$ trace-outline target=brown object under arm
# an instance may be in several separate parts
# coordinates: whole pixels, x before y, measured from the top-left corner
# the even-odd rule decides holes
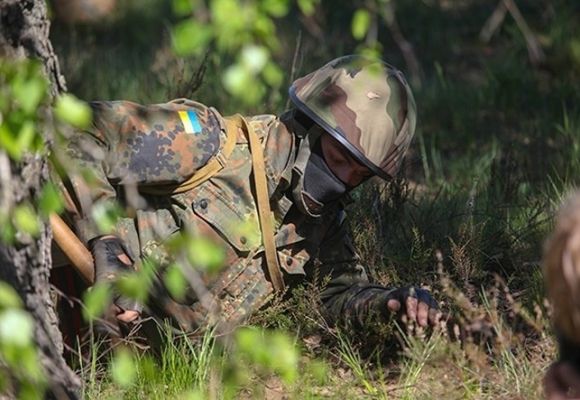
[[[58,214],[50,214],[50,222],[53,233],[54,240],[62,251],[70,261],[72,265],[82,277],[84,281],[90,285],[94,284],[94,261],[91,253],[76,235],[62,219]]]

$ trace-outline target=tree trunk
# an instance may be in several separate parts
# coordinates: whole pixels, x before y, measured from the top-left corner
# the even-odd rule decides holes
[[[49,389],[53,396],[59,399],[79,398],[80,381],[67,365],[62,356],[63,345],[49,291],[49,275],[52,264],[50,249],[52,235],[48,225],[42,227],[40,235],[36,238],[17,237],[16,242],[10,246],[0,242],[0,279],[7,282],[16,289],[22,298],[26,308],[35,320],[35,339],[38,347],[42,365],[49,383]],[[27,57],[39,58],[44,66],[44,70],[51,84],[50,92],[53,97],[65,88],[64,78],[59,73],[58,62],[48,37],[49,23],[46,14],[46,4],[44,0],[1,0],[0,5],[0,58],[9,59],[21,59]],[[9,159],[6,153],[0,149],[0,168],[5,179],[0,180],[0,199],[9,199],[9,204],[16,204],[28,200],[33,203],[41,188],[48,178],[48,167],[47,160],[37,155],[30,154],[18,162]],[[45,129],[42,134],[47,144],[51,144],[53,133],[49,129]]]

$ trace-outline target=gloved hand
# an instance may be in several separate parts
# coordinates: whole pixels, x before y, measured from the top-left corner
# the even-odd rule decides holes
[[[134,260],[130,252],[121,239],[111,235],[96,237],[89,242],[89,248],[93,255],[95,263],[95,282],[112,282],[123,274],[134,272]],[[133,299],[127,298],[118,293],[114,293],[113,302],[113,312],[118,320],[125,322],[130,322],[138,318],[142,310],[142,306]]]
[[[423,327],[429,325],[434,326],[438,324],[441,317],[441,313],[436,301],[431,295],[429,291],[424,289],[412,287],[405,287],[391,290],[386,297],[386,307],[390,312],[399,313],[403,322],[414,322]]]

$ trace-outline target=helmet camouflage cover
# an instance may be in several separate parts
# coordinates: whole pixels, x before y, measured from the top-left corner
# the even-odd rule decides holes
[[[396,175],[414,134],[416,122],[416,106],[411,90],[402,73],[383,61],[370,59],[359,56],[346,56],[334,60],[317,70],[293,82],[290,88],[290,98],[297,107],[344,146],[356,160],[384,179],[390,179]]]

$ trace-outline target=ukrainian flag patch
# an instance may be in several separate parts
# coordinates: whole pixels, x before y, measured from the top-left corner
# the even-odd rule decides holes
[[[179,116],[184,127],[186,133],[198,135],[202,130],[202,128],[196,113],[193,111],[178,111]]]

